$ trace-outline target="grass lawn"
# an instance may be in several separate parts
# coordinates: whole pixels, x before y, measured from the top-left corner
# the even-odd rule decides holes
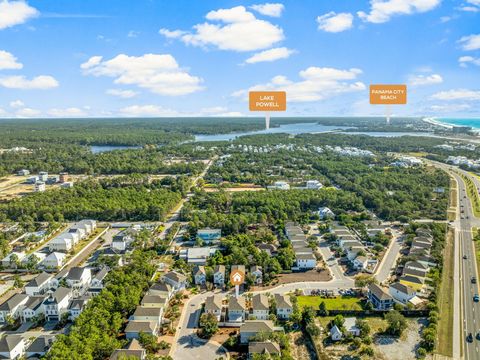
[[[324,298],[317,296],[298,296],[298,305],[301,309],[306,306],[312,306],[316,311],[322,301],[325,303],[327,310],[362,310],[361,299],[354,297],[344,297],[328,298]]]
[[[437,353],[446,356],[453,357],[453,347],[452,343],[453,333],[453,291],[452,287],[453,283],[454,261],[454,234],[453,229],[450,229],[447,236],[444,252],[444,263],[438,301],[440,317],[438,325]],[[477,250],[477,259],[479,253]]]
[[[480,217],[480,197],[478,193],[476,185],[474,183],[471,178],[464,175],[462,175],[462,177],[465,182],[467,190],[468,197],[470,198],[474,213],[475,217]]]

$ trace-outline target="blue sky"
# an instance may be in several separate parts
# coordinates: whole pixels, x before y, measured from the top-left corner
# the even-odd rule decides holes
[[[368,85],[374,83],[408,83],[408,105],[391,107],[394,115],[480,117],[480,0],[374,0],[370,1],[348,0],[225,1],[153,0],[48,0],[10,1],[0,0],[0,117],[172,116],[222,116],[249,115],[246,95],[250,89],[287,90],[288,111],[282,115],[297,116],[353,116],[385,114],[385,107],[368,105]]]

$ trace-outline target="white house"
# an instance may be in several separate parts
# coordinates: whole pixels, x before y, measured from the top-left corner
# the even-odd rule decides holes
[[[90,283],[90,289],[95,289],[99,290],[103,289],[104,285],[104,281],[109,271],[109,267],[103,267],[95,274]]]
[[[21,317],[22,322],[32,321],[33,318],[37,318],[44,313],[43,301],[45,300],[45,296],[29,296],[27,302],[23,306]]]
[[[290,185],[285,181],[275,181],[273,185],[271,186],[266,187],[270,189],[284,190],[288,190],[290,189]]]
[[[28,347],[25,354],[28,359],[33,358],[40,358],[47,353],[51,346],[55,340],[55,336],[44,335],[40,335],[42,336],[37,337]]]
[[[299,269],[311,269],[315,268],[316,264],[316,259],[312,252],[311,254],[296,254],[295,259],[296,257],[296,264]]]
[[[24,355],[26,348],[26,342],[24,338],[20,335],[5,335],[0,341],[0,357],[7,359],[18,359]]]
[[[162,282],[157,282],[151,286],[147,292],[148,295],[151,295],[162,296],[168,299],[172,297],[175,292],[174,288],[169,284]]]
[[[65,278],[68,287],[72,288],[75,297],[76,296],[81,295],[90,283],[92,278],[91,273],[91,269],[87,267],[72,267],[69,271]]]
[[[58,287],[58,282],[55,278],[54,280],[53,275],[43,272],[38,275],[27,283],[25,286],[25,291],[27,295],[32,296],[42,294],[47,290],[52,287]]]
[[[278,331],[283,331],[283,327],[275,327],[273,321],[269,320],[250,320],[241,325],[240,330],[240,344],[247,344],[251,338],[255,336],[259,333],[266,333],[264,334],[272,333]]]
[[[214,284],[218,286],[223,286],[225,283],[225,265],[217,265],[214,270],[213,278],[214,280]]]
[[[356,318],[354,317],[349,317],[344,319],[344,327],[347,332],[354,336],[359,336],[360,334],[360,329],[357,327],[356,322]]]
[[[289,296],[285,295],[275,294],[276,312],[277,318],[282,320],[289,319],[293,311],[293,306]]]
[[[208,314],[213,314],[217,319],[218,322],[219,320],[220,322],[223,305],[222,304],[222,297],[219,295],[214,295],[206,298],[205,303],[204,311]]]
[[[65,261],[67,256],[65,253],[57,252],[51,252],[41,263],[42,266],[48,269],[55,269],[59,268],[63,265]]]
[[[144,321],[132,320],[128,322],[125,330],[125,334],[127,339],[131,339],[135,338],[138,339],[140,332],[150,334],[156,336],[159,330],[159,326],[158,322],[154,321]]]
[[[18,264],[22,261],[25,257],[26,256],[24,252],[18,252],[12,251],[14,252],[9,253],[6,257],[2,259],[2,266],[7,269],[16,269]]]
[[[158,323],[159,324],[161,324],[163,313],[163,308],[161,307],[154,307],[148,306],[150,307],[140,306],[137,306],[135,311],[133,315],[132,316],[132,320],[143,321],[154,321]]]
[[[321,207],[320,209],[319,207],[318,214],[320,219],[325,220],[323,219],[334,218],[335,216],[335,215],[331,209],[327,207]]]
[[[84,297],[86,296],[70,300],[68,307],[68,310],[70,314],[69,319],[73,321],[78,317],[85,308],[87,304],[90,300],[92,298],[88,297]]]
[[[245,319],[247,309],[246,304],[245,297],[241,296],[237,298],[233,296],[229,298],[228,311],[228,318],[230,322],[243,322]]]
[[[10,298],[0,305],[0,323],[5,323],[8,318],[17,319],[20,317],[22,308],[28,299],[28,295],[24,294],[17,293],[10,297]]]
[[[75,244],[74,239],[78,239],[78,235],[74,234],[62,233],[51,240],[48,244],[49,250],[52,251],[57,251],[68,252],[72,249]]]
[[[205,285],[206,283],[206,271],[204,266],[199,266],[196,269],[195,273],[194,271],[194,281],[196,285]]]
[[[268,298],[266,295],[262,294],[258,294],[252,297],[252,314],[256,320],[266,320],[268,319],[269,311],[269,303]]]
[[[184,259],[187,263],[191,264],[200,265],[205,265],[209,257],[215,253],[215,249],[208,247],[197,247],[185,249],[180,251],[180,258]]]
[[[47,321],[57,321],[61,320],[63,314],[67,312],[68,308],[69,302],[72,297],[71,289],[63,287],[59,287],[55,292],[50,295],[44,300],[43,304],[45,311],[45,317]]]
[[[306,183],[306,189],[310,189],[317,190],[322,188],[323,186],[324,185],[317,180],[308,180]]]
[[[412,288],[403,284],[399,283],[394,283],[390,285],[389,290],[390,295],[392,296],[395,301],[405,305],[413,298],[417,295],[416,291]]]
[[[332,341],[339,341],[342,339],[343,335],[341,331],[337,326],[338,325],[334,325],[330,330],[329,332],[331,337]]]
[[[187,284],[187,280],[186,276],[178,272],[174,271],[171,271],[163,275],[161,279],[166,283],[170,285],[171,285],[174,290],[175,291],[184,290]]]

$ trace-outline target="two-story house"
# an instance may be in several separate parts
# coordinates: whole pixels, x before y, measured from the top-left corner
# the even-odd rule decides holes
[[[293,311],[293,305],[288,295],[285,295],[275,294],[276,312],[277,318],[280,319],[284,320],[289,319]]]
[[[247,309],[245,298],[242,296],[237,297],[233,296],[229,298],[228,311],[228,318],[229,322],[242,322],[245,320]]]
[[[40,316],[44,314],[43,300],[44,301],[46,297],[42,295],[40,296],[29,296],[27,302],[24,304],[21,316],[21,321],[24,322],[30,321],[34,321],[34,319],[39,319]]]
[[[197,266],[195,271],[194,274],[194,281],[196,285],[205,285],[206,283],[206,271],[204,266]]]
[[[204,311],[208,314],[213,314],[217,319],[217,321],[220,321],[222,312],[223,305],[222,304],[222,297],[219,295],[213,295],[206,298],[205,303]]]
[[[16,293],[0,305],[0,323],[6,323],[8,319],[18,319],[21,315],[21,311],[28,299],[28,295]]]
[[[225,283],[225,265],[218,265],[214,268],[213,281],[216,286],[223,287]]]
[[[57,321],[61,320],[63,314],[68,312],[68,308],[69,302],[72,297],[71,289],[63,287],[59,287],[51,294],[44,300],[43,304],[45,311],[45,317],[47,321]]]
[[[255,265],[250,268],[250,272],[254,279],[256,285],[262,284],[263,280],[263,274],[262,267],[260,266]]]
[[[262,294],[258,294],[252,297],[252,314],[255,320],[267,320],[269,315],[269,303],[268,298],[266,295]]]
[[[54,280],[53,275],[43,272],[28,282],[25,286],[25,291],[27,295],[32,296],[44,294],[49,289],[58,287],[58,282],[55,278]]]
[[[78,296],[83,294],[87,288],[91,281],[92,276],[91,275],[91,269],[87,267],[72,267],[65,278],[68,287],[72,289],[74,296]]]
[[[373,283],[368,286],[368,292],[367,296],[369,301],[371,302],[375,309],[380,310],[388,310],[392,308],[394,303],[393,298],[388,293],[383,290],[383,288],[376,284]]]

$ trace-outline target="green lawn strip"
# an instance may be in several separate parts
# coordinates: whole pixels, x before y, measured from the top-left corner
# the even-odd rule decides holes
[[[480,217],[480,197],[476,186],[470,177],[463,175],[462,176],[466,184],[468,196],[470,198],[475,217]]]
[[[453,333],[453,311],[454,293],[452,287],[454,283],[453,281],[454,265],[454,233],[452,228],[448,233],[444,251],[444,263],[438,301],[440,317],[438,324],[438,336],[436,353],[446,356],[451,357],[453,356],[453,347],[452,343]]]
[[[298,296],[298,305],[301,309],[306,306],[312,306],[317,311],[322,300],[325,303],[327,310],[362,310],[361,299],[354,297],[344,297],[328,298],[324,298],[317,296]]]

